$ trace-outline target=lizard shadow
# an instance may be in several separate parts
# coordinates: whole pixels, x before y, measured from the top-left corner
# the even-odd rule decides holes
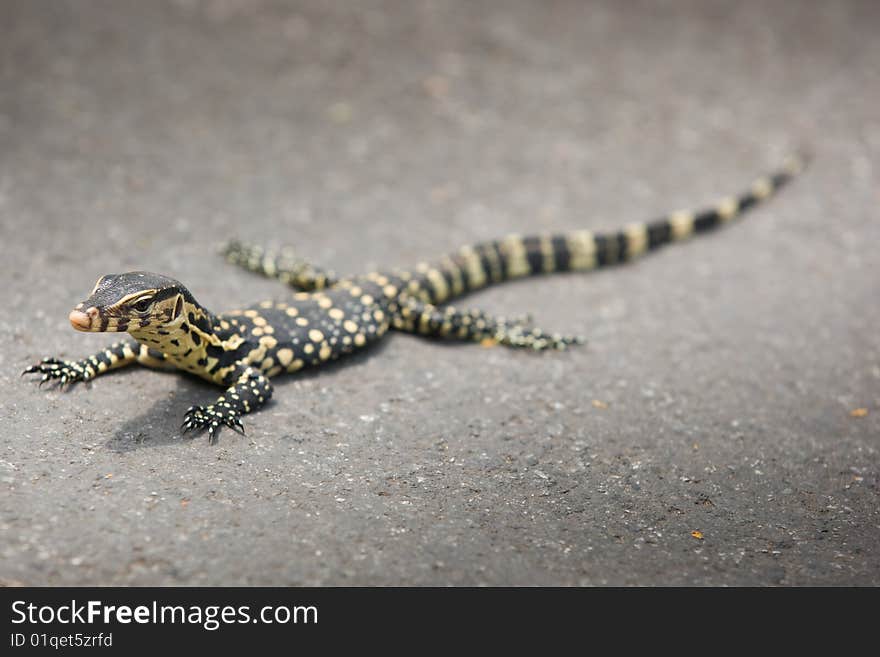
[[[180,427],[186,408],[209,398],[209,390],[216,391],[210,385],[188,378],[177,381],[176,389],[172,395],[159,398],[147,409],[125,421],[105,443],[105,447],[116,453],[124,453],[145,447],[157,447],[190,439],[182,433]]]
[[[222,389],[185,372],[168,372],[169,375],[176,375],[176,388],[172,394],[158,399],[146,410],[124,422],[105,443],[105,447],[116,453],[124,453],[147,447],[156,447],[193,440],[204,440],[207,444],[207,434],[203,432],[183,434],[180,426],[187,408],[196,404],[206,405],[212,402],[222,393]],[[320,367],[302,370],[294,376],[284,376],[271,380],[277,392],[297,380],[313,379],[329,375],[343,368],[361,363],[379,354],[385,347],[387,340],[382,340],[339,360],[325,363]],[[226,427],[220,434],[220,440],[235,433]],[[273,399],[268,401],[262,411],[274,404]]]

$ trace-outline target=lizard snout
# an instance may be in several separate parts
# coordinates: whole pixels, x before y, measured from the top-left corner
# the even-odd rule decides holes
[[[98,312],[96,308],[92,307],[85,312],[78,310],[71,311],[69,315],[69,320],[74,329],[81,331],[90,331],[92,326],[92,320],[97,317]]]

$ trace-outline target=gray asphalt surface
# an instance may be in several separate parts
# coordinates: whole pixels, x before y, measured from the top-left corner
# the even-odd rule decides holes
[[[377,2],[365,3],[213,1],[64,3],[5,0],[0,5],[0,210],[4,298],[0,322],[0,582],[7,584],[97,584],[880,585],[880,250],[878,173],[880,164],[880,6],[875,2]],[[451,346],[395,334],[374,351],[322,371],[278,381],[273,404],[247,419],[246,439],[225,431],[215,448],[177,431],[186,407],[215,399],[218,389],[182,376],[131,368],[61,393],[18,377],[24,367],[46,355],[80,358],[103,347],[109,336],[76,334],[65,318],[103,273],[145,268],[178,277],[209,308],[219,311],[287,292],[282,287],[227,266],[212,250],[232,235],[267,243],[291,243],[315,261],[347,273],[385,265],[411,265],[473,241],[514,232],[608,228],[733,194],[802,143],[816,152],[812,167],[777,198],[734,227],[616,270],[515,282],[474,295],[466,304],[505,314],[531,313],[548,329],[584,334],[590,344],[570,353],[537,355],[475,345]]]

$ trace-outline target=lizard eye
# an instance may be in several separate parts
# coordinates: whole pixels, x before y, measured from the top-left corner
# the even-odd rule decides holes
[[[149,308],[151,304],[152,300],[151,298],[147,298],[137,301],[139,302],[134,303],[132,307],[139,312],[146,312]]]

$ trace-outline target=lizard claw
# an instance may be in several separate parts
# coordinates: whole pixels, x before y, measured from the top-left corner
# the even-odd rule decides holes
[[[181,428],[183,435],[192,430],[196,432],[207,429],[209,444],[215,444],[220,431],[224,425],[229,427],[238,433],[244,435],[244,429],[237,411],[222,406],[209,405],[205,407],[199,406],[192,406],[186,411]]]
[[[24,369],[21,374],[23,376],[27,374],[41,374],[38,387],[42,387],[46,383],[52,380],[58,381],[61,387],[80,381],[86,381],[93,377],[87,367],[76,362],[70,361],[65,361],[52,357],[45,357],[40,362]]]

